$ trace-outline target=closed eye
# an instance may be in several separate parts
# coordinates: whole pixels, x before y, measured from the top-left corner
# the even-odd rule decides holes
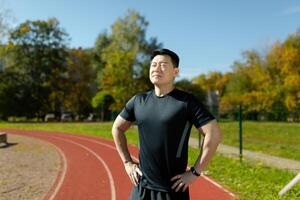
[[[153,67],[155,67],[157,64],[158,63],[152,62],[150,66]]]

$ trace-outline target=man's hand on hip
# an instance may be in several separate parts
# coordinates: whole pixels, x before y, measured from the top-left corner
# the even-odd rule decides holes
[[[177,175],[172,178],[171,181],[175,182],[174,183],[171,188],[177,192],[180,190],[185,191],[191,183],[195,181],[198,178],[189,170],[181,174]]]
[[[139,179],[142,175],[143,175],[141,170],[139,169],[138,165],[139,164],[132,161],[129,161],[124,164],[125,168],[126,171],[132,183],[136,186],[138,185]]]

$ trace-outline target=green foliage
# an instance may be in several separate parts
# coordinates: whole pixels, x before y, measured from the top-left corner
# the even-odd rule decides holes
[[[94,47],[92,50],[92,58],[91,60],[93,68],[97,71],[97,80],[100,80],[97,82],[98,88],[100,88],[100,82],[102,71],[106,64],[106,62],[102,57],[103,54],[105,49],[107,48],[111,41],[107,33],[108,32],[101,32],[98,36]]]
[[[223,77],[222,73],[215,71],[208,73],[207,75],[201,74],[198,76],[192,79],[192,83],[196,85],[204,91],[215,91],[217,90],[221,92],[224,88],[224,85],[222,81],[222,77]]]
[[[119,18],[111,27],[111,34],[107,35],[106,33],[100,34],[96,43],[96,53],[98,60],[99,68],[102,69],[100,73],[100,85],[101,89],[109,92],[115,100],[111,108],[113,110],[118,110],[122,108],[128,99],[138,92],[147,90],[151,88],[151,85],[148,76],[148,66],[150,62],[150,58],[149,56],[151,51],[161,46],[161,44],[158,44],[156,39],[151,38],[150,41],[146,40],[146,30],[148,23],[145,18],[135,11],[129,10],[127,14],[123,18]]]
[[[269,115],[272,120],[285,120],[300,121],[300,61],[300,33],[299,31],[291,35],[282,43],[276,42],[269,51],[265,55],[261,55],[256,51],[247,51],[243,53],[244,60],[242,61],[235,62],[233,66],[233,73],[230,73],[228,81],[225,88],[225,92],[221,96],[220,106],[222,113],[232,112],[238,104],[242,105],[247,116],[259,116],[258,113],[267,113],[267,119]],[[277,115],[278,110],[283,113],[287,113],[290,112],[290,114]],[[293,111],[298,111],[298,114],[297,114]],[[255,119],[259,119],[256,117],[252,118]]]
[[[4,72],[0,72],[0,110],[1,110],[0,114],[0,118],[7,119],[8,116],[25,116],[32,117],[32,111],[36,105],[33,98],[31,94],[32,89],[26,84],[26,80],[16,72],[8,70]]]
[[[201,88],[196,85],[192,83],[188,80],[186,79],[182,79],[184,80],[177,81],[175,84],[176,87],[180,89],[185,91],[190,92],[194,95],[200,100],[203,102],[205,102],[205,93]]]
[[[152,86],[148,78],[148,66],[150,61],[149,54],[155,49],[161,46],[155,38],[146,39],[146,29],[149,23],[136,11],[130,10],[123,18],[119,18],[112,26],[109,34],[105,32],[99,34],[94,48],[84,51],[80,49],[67,50],[68,35],[63,29],[59,27],[59,22],[54,18],[44,21],[40,20],[32,21],[27,21],[19,25],[10,33],[7,45],[0,47],[1,76],[0,87],[0,94],[1,98],[0,103],[1,117],[16,116],[24,116],[28,118],[37,117],[42,117],[47,113],[54,113],[58,114],[66,110],[74,112],[79,115],[84,115],[92,111],[91,99],[99,91],[107,91],[111,96],[115,100],[112,105],[105,103],[105,106],[110,106],[114,110],[119,110],[129,98],[137,92],[148,90]],[[108,110],[108,107],[102,109]],[[28,105],[23,108],[24,104]]]
[[[46,21],[26,21],[18,26],[10,33],[8,43],[5,54],[2,54],[2,60],[5,61],[3,76],[9,78],[11,73],[17,74],[15,75],[19,77],[18,85],[22,85],[24,92],[14,94],[10,91],[11,95],[6,98],[21,99],[21,105],[31,105],[29,110],[20,109],[13,106],[12,109],[16,114],[26,116],[41,116],[48,112],[59,112],[62,105],[64,89],[65,73],[67,69],[66,60],[66,45],[67,35],[59,26],[57,19],[50,19]],[[12,89],[18,86],[11,86]]]
[[[95,94],[97,90],[96,81],[95,83],[96,77],[95,69],[92,68],[91,63],[91,58],[90,54],[85,51],[81,49],[73,49],[68,52],[68,68],[66,74],[67,74],[67,78],[65,83],[64,104],[63,104],[65,109],[74,112],[78,115],[87,115],[87,113],[92,112],[91,99]]]
[[[147,38],[146,33],[149,22],[135,10],[128,10],[125,16],[118,18],[108,31],[101,32],[96,40],[94,48],[86,50],[67,49],[68,39],[67,33],[60,27],[57,19],[52,18],[45,21],[39,20],[23,22],[10,32],[7,45],[0,47],[0,117],[5,118],[9,116],[41,117],[49,112],[59,113],[64,110],[70,110],[80,115],[86,114],[92,111],[91,99],[99,91],[107,91],[115,101],[111,104],[105,104],[106,108],[115,111],[120,110],[131,96],[141,91],[146,91],[154,87],[149,80],[149,72],[150,54],[154,49],[161,48],[162,44],[158,42],[156,38]],[[246,119],[259,119],[300,121],[300,30],[288,36],[285,41],[274,43],[268,51],[262,54],[255,50],[250,50],[243,52],[243,59],[232,64],[233,71],[223,74],[219,72],[211,72],[206,75],[202,74],[194,78],[191,82],[183,80],[176,83],[177,87],[191,92],[204,101],[205,93],[216,94],[221,102],[219,106],[221,117],[233,116],[238,105],[242,104]],[[6,22],[6,14],[0,11],[0,34],[9,29]]]
[[[101,91],[97,93],[96,96],[93,97],[92,101],[92,105],[95,110],[101,113],[101,120],[103,121],[108,118],[109,108],[114,101],[113,97],[107,92],[105,91]]]
[[[106,108],[104,107],[109,107],[109,105],[113,102],[113,98],[112,97],[109,93],[104,91],[101,91],[97,93],[96,96],[94,96],[92,100],[92,104],[93,108],[97,109]]]
[[[235,74],[231,77],[231,78],[229,83],[226,86],[226,94],[230,95],[239,96],[240,96],[250,91],[251,89],[248,87],[251,86],[250,81],[251,81],[249,77],[243,75]]]

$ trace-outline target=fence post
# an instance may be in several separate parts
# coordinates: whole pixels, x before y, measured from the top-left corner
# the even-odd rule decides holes
[[[243,150],[243,138],[242,123],[242,105],[239,105],[238,117],[239,125],[239,153],[240,161],[242,161],[243,155],[242,156]]]

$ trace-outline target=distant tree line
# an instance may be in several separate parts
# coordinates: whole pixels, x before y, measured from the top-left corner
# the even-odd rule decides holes
[[[12,116],[43,119],[47,113],[54,113],[58,115],[69,110],[80,118],[86,117],[89,113],[96,112],[100,114],[102,120],[109,119],[110,112],[119,111],[130,96],[137,92],[151,88],[148,78],[149,53],[155,49],[163,46],[154,38],[146,39],[146,29],[149,23],[137,11],[129,10],[125,16],[116,20],[109,33],[105,32],[100,33],[93,48],[87,49],[78,48],[72,49],[68,47],[69,36],[64,29],[60,27],[58,20],[54,18],[46,20],[27,21],[10,30],[8,36],[8,41],[0,45],[0,118],[5,119]],[[0,25],[0,31],[8,27]]]
[[[266,53],[260,53],[256,50],[250,50],[243,52],[243,60],[234,62],[232,66],[233,71],[223,74],[216,72],[212,72],[207,75],[201,75],[193,79],[192,83],[197,85],[206,91],[216,91],[219,96],[219,103],[220,113],[222,117],[233,115],[236,111],[239,105],[242,105],[244,113],[246,119],[259,120],[277,120],[300,121],[300,30],[288,36],[286,40],[282,42],[277,42],[272,45]]]
[[[100,32],[97,38],[94,47],[87,49],[69,47],[68,43],[70,39],[65,30],[61,28],[58,20],[54,18],[46,20],[27,21],[19,25],[8,33],[8,41],[0,45],[0,119],[6,119],[11,116],[43,119],[47,113],[53,113],[57,115],[69,111],[74,113],[79,119],[83,119],[90,113],[98,113],[102,120],[109,120],[112,112],[117,112],[121,109],[131,96],[138,92],[153,89],[148,77],[150,59],[149,55],[152,51],[163,46],[154,36],[147,40],[146,33],[148,21],[136,11],[130,9],[122,18],[118,18],[108,31]],[[186,79],[176,82],[177,87],[191,92],[204,102],[209,94],[214,94],[218,96],[218,106],[219,114],[223,117],[233,116],[238,106],[242,105],[247,119],[285,120],[290,119],[294,121],[299,120],[300,106],[300,31],[290,35],[284,42],[276,42],[264,55],[255,50],[250,50],[243,53],[243,60],[234,62],[232,66],[232,71],[223,74],[216,71],[194,77],[191,81]],[[0,25],[0,32],[7,28]]]

